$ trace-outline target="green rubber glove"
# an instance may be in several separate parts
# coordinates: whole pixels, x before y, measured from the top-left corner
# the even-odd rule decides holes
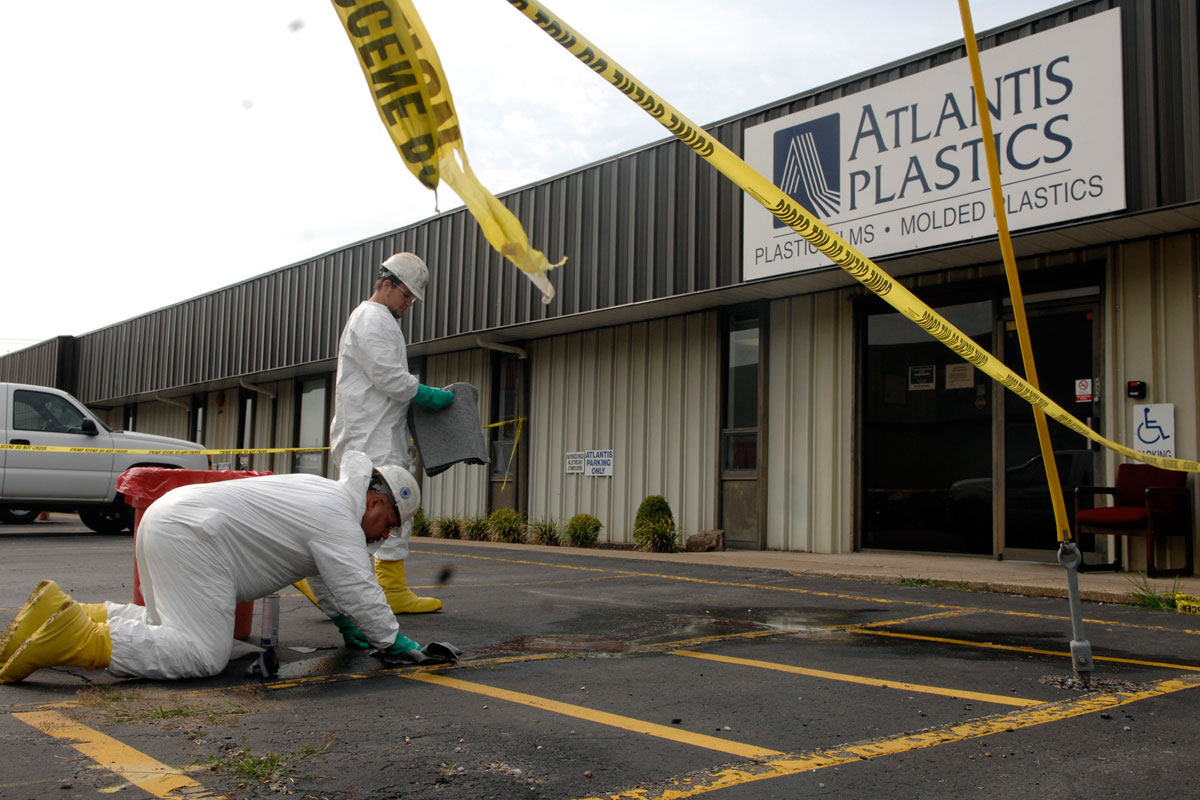
[[[353,649],[370,649],[371,645],[354,623],[346,615],[339,615],[332,620],[341,632],[346,647]]]
[[[449,391],[428,386],[424,384],[419,384],[417,392],[413,399],[415,403],[434,411],[438,411],[454,403],[454,394]]]
[[[412,650],[420,650],[422,646],[405,636],[402,632],[398,632],[396,639],[393,644],[383,651],[385,654],[393,656],[400,656]]]

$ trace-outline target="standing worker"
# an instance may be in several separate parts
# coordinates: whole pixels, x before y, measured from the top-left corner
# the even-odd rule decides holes
[[[225,669],[233,650],[236,604],[261,598],[307,576],[322,576],[322,608],[335,621],[348,648],[378,648],[382,655],[418,663],[425,660],[421,646],[401,633],[374,576],[367,544],[389,537],[419,506],[419,489],[411,474],[397,465],[374,468],[363,453],[347,452],[339,481],[301,473],[183,486],[170,491],[148,508],[140,522],[135,548],[146,606],[119,603],[79,604],[51,581],[41,582],[0,638],[0,683],[20,681],[38,669],[57,666],[108,668],[115,676],[166,679],[214,676]]]
[[[330,430],[331,452],[336,464],[345,450],[359,450],[375,464],[395,464],[410,468],[407,416],[410,401],[435,411],[449,406],[455,399],[451,392],[421,384],[409,371],[405,339],[398,320],[418,300],[423,300],[429,272],[422,259],[411,253],[397,253],[383,262],[371,295],[352,312],[340,337],[334,415]],[[413,521],[407,518],[399,535],[393,536],[375,551],[375,572],[393,613],[428,613],[443,608],[440,599],[418,596],[407,587],[405,570]]]

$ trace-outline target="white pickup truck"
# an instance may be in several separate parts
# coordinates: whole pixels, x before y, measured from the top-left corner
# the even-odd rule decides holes
[[[37,451],[0,449],[0,522],[14,523],[32,521],[40,511],[75,511],[89,528],[100,533],[113,533],[132,528],[133,512],[115,488],[116,479],[128,468],[140,465],[190,469],[209,469],[209,458],[202,454],[155,454]],[[158,450],[200,450],[203,446],[192,442],[151,434],[111,430],[72,395],[55,388],[0,382],[0,444],[99,449]]]

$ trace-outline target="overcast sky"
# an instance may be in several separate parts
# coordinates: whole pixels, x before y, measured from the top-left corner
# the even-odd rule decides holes
[[[105,3],[94,0],[59,0],[54,3],[4,3],[0,10],[0,252],[4,261],[0,354],[57,336],[83,334],[434,215],[436,199],[406,171],[375,111],[350,43],[328,0],[220,0]],[[552,0],[550,7],[677,109],[703,125],[962,37],[957,0]],[[415,0],[448,76],[471,165],[485,185],[497,194],[665,137],[657,123],[559,47],[504,0]],[[977,32],[1059,4],[1047,0],[972,0]],[[461,204],[444,186],[436,207],[444,212]],[[533,246],[543,247],[537,229],[529,230]]]

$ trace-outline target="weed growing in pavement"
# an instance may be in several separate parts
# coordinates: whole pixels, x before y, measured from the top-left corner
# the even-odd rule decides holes
[[[1153,586],[1145,574],[1139,574],[1127,578],[1134,590],[1130,592],[1134,606],[1155,610],[1176,610],[1176,595],[1179,591],[1179,578],[1175,579],[1171,590],[1167,592],[1160,592]]]
[[[316,748],[306,744],[303,749],[282,754],[271,753],[255,754],[243,739],[241,748],[230,746],[226,754],[221,756],[209,756],[208,765],[211,771],[231,776],[240,781],[240,785],[259,784],[275,787],[288,778],[293,769],[301,762],[324,755],[331,744]]]
[[[898,581],[899,585],[913,587],[936,587],[937,583],[933,579],[923,578],[913,578],[901,577]]]

